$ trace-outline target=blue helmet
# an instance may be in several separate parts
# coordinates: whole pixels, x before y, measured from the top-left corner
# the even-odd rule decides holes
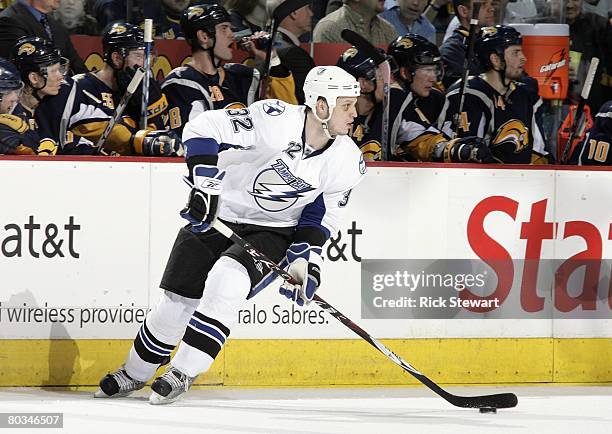
[[[23,85],[19,71],[13,63],[3,58],[0,58],[0,95],[11,91],[20,90],[23,86]]]
[[[475,50],[482,67],[487,70],[493,67],[490,61],[490,54],[495,53],[503,60],[504,58],[504,51],[509,47],[515,45],[522,45],[522,34],[513,27],[506,25],[495,25],[497,26],[483,27],[480,32],[475,42]]]
[[[374,81],[376,77],[377,66],[374,59],[361,51],[353,46],[344,51],[337,62],[336,65],[350,74],[357,79],[359,78],[363,78]],[[383,50],[377,49],[379,52]],[[380,53],[384,55],[384,52]]]

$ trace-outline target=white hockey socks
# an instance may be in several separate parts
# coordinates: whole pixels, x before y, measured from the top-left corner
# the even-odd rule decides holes
[[[251,286],[250,278],[245,267],[232,258],[223,256],[215,263],[207,278],[203,297],[189,322],[182,342],[172,361],[172,365],[190,377],[194,377],[208,370],[227,339],[231,328],[236,324],[238,316],[237,312],[245,302]]]
[[[134,379],[145,382],[152,378],[161,364],[168,361],[170,354],[174,349],[184,333],[187,324],[200,300],[183,297],[165,290],[155,307],[150,311],[141,327],[130,350],[125,366],[127,373]]]

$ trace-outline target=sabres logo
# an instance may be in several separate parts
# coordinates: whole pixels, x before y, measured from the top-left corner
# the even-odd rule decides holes
[[[204,13],[204,9],[200,7],[193,7],[188,11],[187,16],[188,19],[191,19],[195,17],[199,17]]]
[[[493,36],[497,33],[498,29],[492,26],[488,26],[490,27],[485,27],[481,29],[482,33],[482,36],[481,36],[483,39],[489,37]]]
[[[349,47],[342,55],[342,59],[345,63],[348,59],[355,57],[358,53],[358,50],[354,47]]]
[[[414,44],[412,40],[408,37],[402,37],[397,43],[398,46],[403,48],[407,49],[411,48]]]
[[[24,43],[26,44],[21,45],[18,50],[18,55],[21,55],[25,53],[27,55],[32,55],[35,51],[36,50],[34,46],[33,45],[29,43]]]
[[[126,32],[127,30],[127,29],[124,25],[116,24],[118,25],[114,25],[112,29],[110,30],[109,34],[122,34]]]
[[[527,128],[521,121],[515,119],[505,122],[499,129],[491,144],[491,148],[502,146],[514,148],[513,151],[516,155],[520,153],[529,146],[529,136]]]

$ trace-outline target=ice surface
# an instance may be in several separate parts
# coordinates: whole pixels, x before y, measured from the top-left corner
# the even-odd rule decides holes
[[[296,433],[372,433],[376,434],[399,433],[457,433],[585,433],[589,434],[612,433],[612,387],[509,386],[505,387],[448,387],[452,393],[468,395],[495,393],[512,391],[519,396],[519,406],[513,409],[499,410],[497,414],[480,414],[477,409],[462,409],[454,407],[424,388],[315,388],[249,389],[216,387],[193,389],[177,403],[162,407],[148,405],[146,388],[130,397],[113,400],[92,399],[93,390],[72,391],[30,388],[0,388],[0,412],[64,412],[64,429],[51,432],[90,434],[98,433],[111,434],[161,433],[165,434],[202,433]],[[24,429],[1,429],[2,433],[18,432],[23,434],[34,430]],[[35,430],[40,433],[52,431]]]

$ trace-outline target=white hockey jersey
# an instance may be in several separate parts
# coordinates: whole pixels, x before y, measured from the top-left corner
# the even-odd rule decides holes
[[[308,153],[304,137],[306,107],[290,105],[278,100],[264,100],[252,104],[249,108],[206,111],[186,124],[183,134],[183,142],[187,149],[187,157],[198,155],[213,155],[219,150],[218,168],[227,171],[222,185],[221,203],[218,215],[221,219],[236,223],[244,223],[275,227],[313,226],[322,230],[327,238],[338,231],[340,209],[346,205],[351,189],[361,181],[366,172],[366,166],[359,149],[349,136],[338,136],[323,149]]]

